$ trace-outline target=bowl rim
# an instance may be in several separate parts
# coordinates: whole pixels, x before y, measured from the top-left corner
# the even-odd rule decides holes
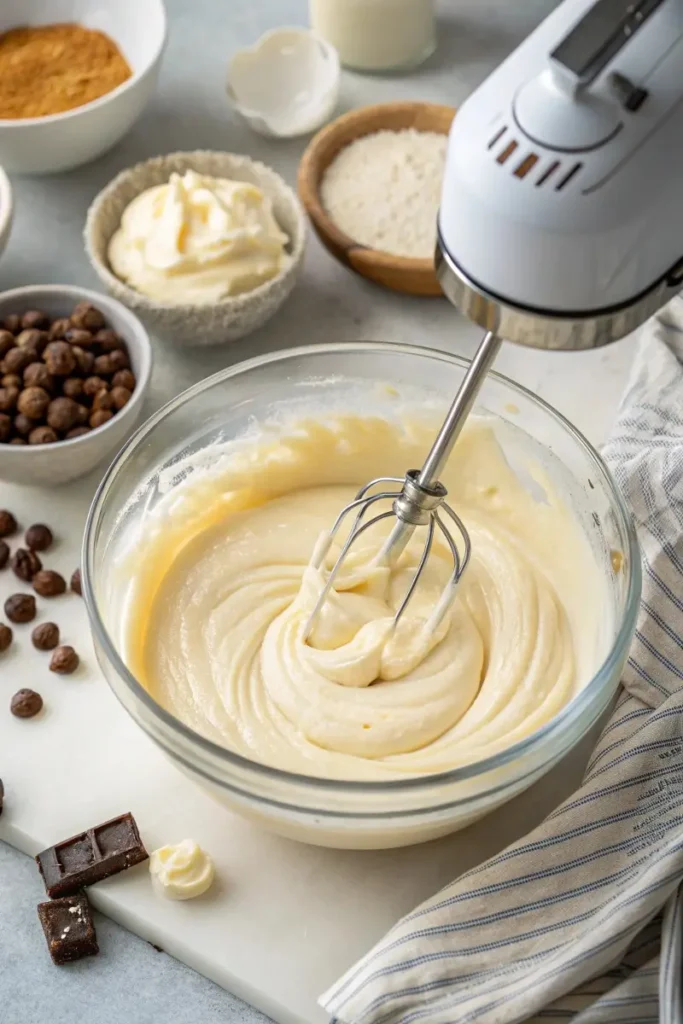
[[[130,326],[130,333],[135,335],[141,357],[141,372],[136,377],[136,386],[129,402],[108,422],[86,434],[45,445],[19,445],[3,444],[0,449],[3,460],[7,458],[15,460],[37,458],[48,450],[63,452],[73,450],[75,455],[95,439],[101,440],[114,427],[135,412],[144,400],[150,381],[153,363],[153,349],[147,330],[135,314],[115,298],[77,286],[53,284],[43,285],[28,285],[0,292],[0,306],[7,300],[29,298],[37,293],[48,293],[56,297],[63,296],[76,302],[86,300],[99,307],[106,313],[107,308],[113,308]]]
[[[213,317],[225,311],[236,311],[247,308],[295,271],[302,260],[306,245],[306,220],[303,208],[296,192],[273,167],[246,154],[220,150],[200,149],[159,154],[122,170],[99,191],[88,207],[83,230],[83,242],[89,261],[107,287],[119,294],[127,305],[148,312],[172,312],[179,317],[195,317],[199,313],[209,311]],[[133,288],[116,275],[94,250],[93,235],[104,205],[132,175],[157,163],[177,159],[186,161],[190,170],[192,158],[202,158],[210,156],[228,157],[241,161],[255,169],[257,173],[265,170],[276,179],[278,188],[287,197],[296,218],[296,237],[292,241],[290,261],[272,278],[249,291],[208,304],[194,303],[162,303]],[[135,197],[142,194],[143,188]]]
[[[96,532],[109,490],[130,455],[166,417],[213,386],[262,366],[315,354],[342,354],[347,357],[352,352],[398,353],[431,359],[467,369],[471,361],[463,356],[433,348],[388,342],[360,342],[356,341],[300,346],[258,356],[235,364],[200,381],[162,406],[128,439],[108,468],[98,486],[87,516],[82,544],[83,593],[90,622],[96,641],[131,694],[163,725],[224,765],[285,785],[301,786],[310,792],[367,793],[411,792],[415,790],[444,787],[483,776],[504,766],[542,745],[543,741],[572,725],[601,693],[614,668],[622,659],[625,647],[635,628],[641,593],[641,570],[639,545],[632,518],[607,466],[597,451],[571,422],[548,403],[523,386],[496,371],[490,371],[490,377],[538,407],[557,421],[568,433],[589,458],[609,493],[628,544],[629,577],[623,615],[610,649],[590,680],[552,719],[530,735],[494,755],[449,771],[406,778],[377,781],[323,778],[305,775],[261,763],[234,752],[197,732],[158,704],[125,665],[100,615],[92,583]]]
[[[338,252],[352,252],[379,268],[392,270],[406,274],[435,274],[433,257],[407,257],[392,254],[364,244],[346,234],[332,219],[325,210],[320,197],[320,184],[325,168],[320,169],[320,154],[326,144],[348,126],[357,126],[361,128],[351,141],[384,129],[382,124],[371,123],[375,117],[381,117],[402,111],[418,113],[429,108],[439,111],[445,116],[455,117],[458,108],[449,105],[424,101],[399,101],[367,105],[347,112],[326,125],[315,134],[305,149],[300,161],[297,176],[297,189],[302,203],[316,230],[331,241]],[[345,146],[340,146],[335,155]]]
[[[88,111],[96,109],[133,88],[141,79],[145,77],[161,58],[168,39],[168,20],[163,0],[152,0],[156,5],[161,18],[161,30],[160,37],[152,55],[145,65],[132,73],[131,76],[114,89],[107,93],[87,103],[71,109],[54,114],[36,117],[18,118],[0,118],[0,130],[14,127],[21,128],[36,127],[40,125],[66,121]],[[119,47],[118,41],[110,35],[109,38]]]
[[[10,180],[4,168],[0,165],[0,240],[9,228],[13,215],[14,205],[13,194]]]

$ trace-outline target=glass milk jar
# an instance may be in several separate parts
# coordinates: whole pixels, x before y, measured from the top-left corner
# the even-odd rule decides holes
[[[408,70],[419,65],[435,50],[436,42],[434,0],[309,0],[310,19],[312,28],[338,51],[342,64],[351,69],[375,72]]]

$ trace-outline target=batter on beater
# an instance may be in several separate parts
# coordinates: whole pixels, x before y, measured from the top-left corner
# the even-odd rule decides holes
[[[361,484],[377,475],[403,475],[407,466],[420,464],[434,436],[434,423],[395,424],[383,419],[350,415],[300,422],[284,436],[262,438],[218,460],[213,469],[190,474],[161,516],[153,513],[141,534],[145,557],[138,567],[125,624],[128,666],[159,703],[196,731],[253,760],[305,775],[341,779],[381,780],[446,771],[501,751],[549,721],[591,677],[603,658],[601,622],[608,603],[598,567],[582,527],[552,492],[541,501],[529,493],[506,462],[490,421],[473,419],[466,425],[442,477],[451,503],[468,526],[473,552],[453,606],[435,634],[425,634],[424,623],[453,566],[446,545],[436,541],[420,586],[394,632],[391,620],[424,546],[413,538],[393,571],[372,565],[384,523],[357,542],[307,642],[303,633],[324,577],[309,565],[315,545]]]

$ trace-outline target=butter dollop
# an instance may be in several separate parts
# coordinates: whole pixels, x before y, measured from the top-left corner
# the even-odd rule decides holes
[[[169,899],[184,900],[196,897],[206,892],[212,883],[215,872],[212,859],[194,840],[187,839],[177,844],[164,846],[152,852],[150,856],[149,869],[155,886],[162,895]]]
[[[183,303],[208,304],[252,290],[277,275],[290,259],[285,249],[289,239],[276,222],[270,198],[252,183],[206,176],[188,169],[183,175],[173,173],[168,182],[143,191],[124,210],[120,226],[111,239],[108,254],[110,264],[115,274],[138,291],[160,302],[176,305]]]

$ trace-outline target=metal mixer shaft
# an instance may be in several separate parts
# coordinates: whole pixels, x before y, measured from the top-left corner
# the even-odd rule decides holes
[[[453,602],[456,586],[469,561],[470,541],[465,525],[445,501],[447,493],[439,478],[503,340],[491,332],[487,332],[479,346],[422,468],[409,470],[404,478],[382,477],[369,482],[358,493],[355,499],[341,511],[321,548],[317,551],[313,567],[320,569],[347,514],[355,512],[355,520],[338,557],[329,573],[304,630],[304,641],[310,635],[349,551],[360,535],[382,520],[395,517],[395,525],[372,564],[390,566],[395,565],[417,527],[426,527],[427,535],[421,558],[403,599],[394,616],[394,624],[398,622],[417,586],[430,554],[436,530],[440,531],[448,546],[454,563],[453,571],[427,622],[427,630],[436,629]],[[392,501],[392,508],[364,521],[366,512],[379,501]],[[462,548],[461,552],[440,512],[444,512],[459,535]],[[403,484],[400,491],[386,489],[387,485]],[[369,494],[375,487],[383,487],[378,493]]]

